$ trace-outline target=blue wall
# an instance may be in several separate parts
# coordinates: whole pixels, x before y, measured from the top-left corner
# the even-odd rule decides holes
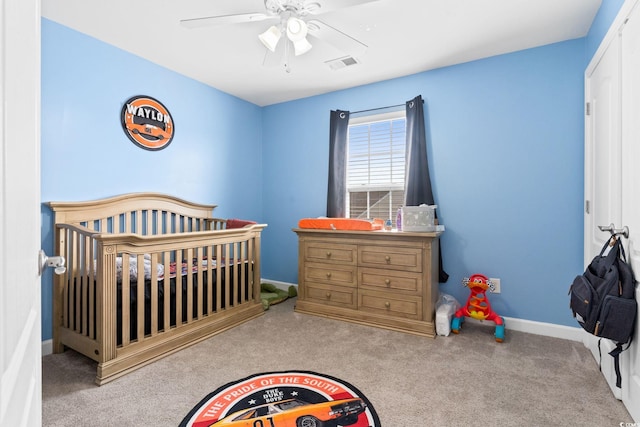
[[[583,116],[581,106],[583,102],[584,38],[427,72],[348,90],[267,107],[263,114],[264,198],[264,217],[276,239],[265,239],[264,276],[290,282],[297,282],[297,237],[291,230],[300,218],[326,215],[329,110],[338,108],[352,111],[401,104],[419,94],[424,98],[429,137],[428,151],[432,181],[440,218],[447,228],[441,239],[445,269],[451,277],[440,289],[465,302],[469,291],[461,285],[462,278],[477,272],[502,279],[502,293],[490,296],[493,306],[500,315],[575,326],[567,306],[567,289],[575,274],[582,269]]]
[[[134,191],[160,191],[198,202],[219,204],[218,216],[251,218],[269,224],[263,239],[263,278],[297,283],[297,239],[292,230],[300,218],[324,215],[326,203],[329,113],[331,109],[359,110],[401,104],[419,94],[425,99],[425,117],[428,129],[428,153],[435,196],[446,231],[442,237],[444,267],[451,277],[440,289],[464,302],[468,295],[460,280],[476,271],[502,279],[502,293],[490,296],[494,309],[501,315],[576,327],[568,309],[567,290],[571,279],[582,270],[583,138],[583,71],[624,1],[604,0],[589,34],[585,38],[499,56],[342,91],[260,108],[45,19],[42,24],[42,201],[83,200]],[[165,150],[150,153],[135,146],[125,137],[119,122],[120,107],[129,97],[142,94],[160,99],[172,113],[177,128],[174,140]],[[43,279],[43,340],[51,338],[51,271]],[[42,247],[53,253],[51,212],[42,207]]]
[[[264,214],[271,238],[265,240],[263,277],[297,283],[297,237],[291,230],[300,218],[326,215],[329,109],[356,111],[401,104],[419,94],[425,99],[425,118],[428,129],[428,152],[432,181],[440,218],[447,228],[441,239],[445,270],[450,274],[450,280],[440,288],[464,303],[469,293],[461,284],[462,278],[477,272],[502,279],[502,294],[491,295],[492,306],[500,315],[563,325],[577,326],[568,309],[567,290],[574,277],[583,270],[583,212],[584,70],[622,4],[622,0],[604,0],[590,33],[585,38],[490,58],[342,91],[266,107],[263,114]]]
[[[217,204],[216,216],[262,219],[261,157],[262,143],[262,108],[185,77],[51,21],[42,19],[42,65],[41,192],[42,202],[87,200],[130,192],[155,191],[173,195],[195,202]],[[141,149],[128,140],[120,125],[120,111],[125,101],[136,95],[148,95],[160,100],[169,110],[175,122],[175,139],[163,150],[154,152]],[[50,270],[43,278],[42,308],[43,339],[51,339],[52,282]],[[53,253],[51,210],[42,206],[42,247],[49,253]]]

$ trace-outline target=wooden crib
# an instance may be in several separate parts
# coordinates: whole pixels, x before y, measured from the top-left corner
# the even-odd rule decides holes
[[[265,224],[249,224],[239,228],[230,228],[232,223],[244,222],[213,218],[214,206],[191,203],[172,196],[155,193],[133,193],[99,200],[80,202],[49,202],[55,221],[55,253],[66,258],[66,273],[54,276],[53,309],[53,353],[59,353],[68,347],[98,362],[96,383],[102,385],[144,365],[262,314],[263,310],[260,297],[260,240]]]

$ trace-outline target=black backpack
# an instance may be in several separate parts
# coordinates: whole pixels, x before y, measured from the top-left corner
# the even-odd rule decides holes
[[[588,332],[598,337],[610,339],[616,343],[616,348],[609,353],[614,359],[617,378],[616,386],[620,387],[621,381],[619,369],[619,355],[623,350],[623,344],[630,344],[633,335],[637,308],[637,303],[635,299],[635,287],[636,283],[632,269],[626,261],[626,256],[622,244],[616,236],[612,236],[603,247],[599,255],[593,259],[583,274],[576,277],[569,289],[570,299],[570,307],[579,324]],[[607,247],[611,248],[605,256]]]

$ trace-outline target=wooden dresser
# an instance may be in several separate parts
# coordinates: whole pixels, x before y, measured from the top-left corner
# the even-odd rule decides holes
[[[295,308],[296,312],[323,316],[431,337],[435,337],[435,306],[438,296],[438,257],[440,232],[430,233],[384,231],[356,231],[301,229],[293,229],[299,237],[298,298]]]

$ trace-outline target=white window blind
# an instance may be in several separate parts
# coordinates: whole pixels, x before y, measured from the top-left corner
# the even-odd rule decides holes
[[[371,218],[394,219],[398,208],[402,206],[404,198],[404,191],[406,131],[406,123],[404,111],[358,118],[350,120],[348,139],[347,181],[347,210],[349,218]]]

